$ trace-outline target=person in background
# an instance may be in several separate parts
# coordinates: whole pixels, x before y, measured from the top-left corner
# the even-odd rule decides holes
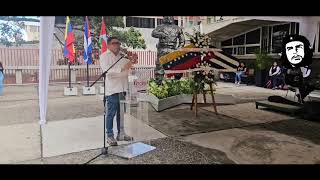
[[[3,93],[3,88],[4,74],[4,69],[1,61],[0,64],[0,95],[4,94]]]
[[[247,69],[244,63],[242,61],[238,67],[237,66],[237,71],[234,73],[236,73],[235,78],[235,83],[236,85],[240,85],[241,83],[241,77],[247,70]]]
[[[279,82],[281,78],[281,69],[278,65],[277,62],[274,62],[269,71],[269,77],[271,78],[272,82],[272,89],[274,90],[282,87],[281,86],[280,84],[279,86]]]

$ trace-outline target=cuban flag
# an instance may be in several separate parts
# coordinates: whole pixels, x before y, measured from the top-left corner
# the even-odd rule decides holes
[[[93,47],[92,49],[92,39],[90,31],[89,22],[87,15],[86,17],[84,31],[85,31],[84,34],[84,62],[88,64],[92,64],[92,58],[91,56]]]

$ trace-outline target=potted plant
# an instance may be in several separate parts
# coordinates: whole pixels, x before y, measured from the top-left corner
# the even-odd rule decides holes
[[[267,52],[263,50],[258,49],[255,51],[256,59],[256,63],[255,80],[256,86],[261,87],[262,87],[266,84],[267,78],[268,69],[272,64],[272,59],[268,54]]]

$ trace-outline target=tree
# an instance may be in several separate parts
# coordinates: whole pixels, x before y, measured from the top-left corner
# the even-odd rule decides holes
[[[5,46],[9,47],[15,44],[17,46],[21,45],[24,42],[22,30],[24,26],[24,22],[22,22],[29,19],[29,18],[14,16],[0,16],[0,20],[2,20],[2,22],[0,24],[0,43],[5,45]]]
[[[146,47],[145,42],[140,32],[133,28],[128,29],[130,30],[125,31],[124,29],[123,16],[104,16],[104,17],[107,33],[109,35],[117,36],[123,43],[125,47],[132,47],[133,49],[140,48],[145,49]],[[90,29],[92,37],[92,42],[95,49],[99,48],[98,47],[98,43],[100,34],[101,26],[101,16],[88,16],[90,23]],[[72,25],[74,30],[78,30],[84,32],[84,26],[85,16],[70,16],[70,21]],[[83,34],[79,35],[75,35],[75,46],[80,49],[83,48]],[[57,26],[56,27],[61,29],[63,27],[55,25]]]

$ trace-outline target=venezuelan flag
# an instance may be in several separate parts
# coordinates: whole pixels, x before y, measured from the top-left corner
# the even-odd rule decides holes
[[[64,53],[64,57],[68,59],[70,63],[71,62],[74,62],[75,58],[75,54],[74,41],[74,34],[72,30],[72,28],[69,17],[67,16],[66,22],[65,39]]]

